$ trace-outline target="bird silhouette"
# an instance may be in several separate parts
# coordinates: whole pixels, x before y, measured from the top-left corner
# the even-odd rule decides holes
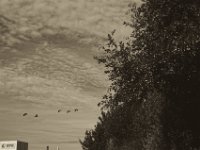
[[[33,117],[38,117],[38,114],[37,114]]]
[[[24,113],[23,116],[29,115],[28,114],[28,113]]]
[[[67,113],[70,113],[72,111],[68,110],[67,109]]]
[[[63,110],[59,109],[58,112],[61,112]]]
[[[75,108],[74,111],[77,112],[78,110],[79,109]]]

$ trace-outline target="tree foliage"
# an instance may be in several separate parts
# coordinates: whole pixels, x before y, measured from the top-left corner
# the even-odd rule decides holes
[[[117,147],[122,147],[131,143],[133,148],[137,149],[182,150],[194,149],[200,147],[200,122],[197,115],[200,114],[200,75],[200,19],[200,3],[196,0],[145,0],[138,8],[135,4],[131,5],[130,13],[132,21],[124,23],[133,29],[130,37],[130,41],[117,43],[109,33],[108,38],[108,44],[103,48],[104,52],[102,56],[97,58],[99,62],[105,64],[106,72],[112,82],[107,93],[104,97],[100,105],[106,113],[106,121],[100,123],[104,128],[106,135],[104,142],[106,139],[108,146],[111,139]],[[97,128],[93,129],[96,133]],[[90,150],[90,145],[87,149]]]

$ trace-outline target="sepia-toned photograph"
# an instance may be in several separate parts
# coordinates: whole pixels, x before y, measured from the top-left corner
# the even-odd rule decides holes
[[[0,0],[0,150],[200,150],[200,2],[196,0]]]

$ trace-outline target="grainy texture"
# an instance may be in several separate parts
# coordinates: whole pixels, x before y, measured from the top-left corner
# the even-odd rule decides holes
[[[58,146],[62,149],[73,150],[81,150],[78,140],[83,138],[85,130],[93,127],[96,121],[99,112],[96,105],[101,99],[106,90],[107,85],[107,81],[102,68],[93,60],[93,56],[97,54],[98,46],[103,42],[106,35],[114,29],[118,29],[116,35],[124,35],[130,31],[121,25],[126,18],[125,14],[128,9],[128,3],[132,0],[100,0],[10,0],[0,0],[0,9],[1,21],[8,27],[8,31],[1,35],[0,60],[0,140],[11,140],[18,139],[29,142],[29,149],[34,150],[45,149],[48,144],[52,150]],[[77,113],[73,111],[75,108],[79,109]],[[58,109],[62,110],[58,115]],[[66,113],[68,109],[72,111]],[[28,114],[23,116],[24,112]]]

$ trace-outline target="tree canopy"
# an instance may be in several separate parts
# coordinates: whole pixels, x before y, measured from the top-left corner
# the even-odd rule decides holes
[[[102,108],[103,115],[100,117],[100,121],[94,130],[88,134],[82,144],[88,150],[96,149],[103,143],[105,149],[131,149],[174,150],[184,150],[200,148],[200,122],[197,115],[200,114],[200,59],[200,3],[195,0],[144,0],[140,7],[135,4],[130,5],[130,9],[131,21],[124,23],[132,28],[132,33],[130,33],[130,41],[117,43],[111,34],[108,35],[108,44],[103,49],[105,54],[97,58],[98,62],[104,64],[106,69],[105,73],[109,75],[109,79],[112,82],[107,93],[99,104]],[[90,144],[86,145],[89,140],[96,148],[91,149]],[[93,135],[97,134],[102,138],[100,141]],[[91,136],[92,141],[87,138]]]

